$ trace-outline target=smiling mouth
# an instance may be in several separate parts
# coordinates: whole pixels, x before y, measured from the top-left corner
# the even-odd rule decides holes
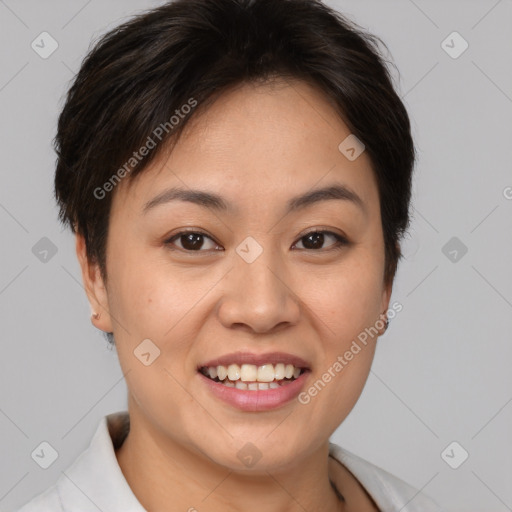
[[[236,388],[242,390],[254,390],[252,391],[274,389],[288,385],[308,370],[305,368],[299,368],[289,364],[264,365],[260,366],[243,364],[241,366],[235,364],[227,366],[200,367],[199,371],[203,375],[213,381],[228,387]]]

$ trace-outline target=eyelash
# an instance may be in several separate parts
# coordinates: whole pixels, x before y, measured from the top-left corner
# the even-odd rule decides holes
[[[310,252],[327,252],[333,250],[340,250],[349,245],[351,243],[343,236],[328,230],[320,230],[316,229],[308,232],[301,236],[298,240],[298,242],[309,235],[318,233],[330,235],[336,239],[336,243],[331,246],[327,249],[298,249],[303,250]],[[183,249],[178,247],[173,247],[174,240],[179,239],[182,235],[193,234],[200,235],[208,238],[216,243],[209,235],[199,230],[188,230],[177,233],[163,243],[171,250],[175,250],[187,253],[207,253],[211,250],[198,250],[196,251]]]

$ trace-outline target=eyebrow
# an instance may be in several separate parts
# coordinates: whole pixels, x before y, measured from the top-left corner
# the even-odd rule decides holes
[[[143,208],[143,214],[156,207],[177,200],[193,203],[206,208],[220,212],[233,213],[237,211],[237,209],[220,196],[210,192],[194,189],[186,189],[178,187],[174,187],[164,191],[146,203]],[[287,203],[285,214],[299,210],[321,201],[330,200],[341,200],[351,202],[358,207],[366,214],[366,209],[365,204],[359,195],[345,185],[338,184],[312,190],[290,199]]]

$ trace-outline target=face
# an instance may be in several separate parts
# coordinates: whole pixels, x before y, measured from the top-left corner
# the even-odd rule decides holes
[[[82,255],[81,262],[92,307],[103,314],[94,324],[103,331],[114,331],[117,350],[133,405],[132,418],[157,431],[163,443],[182,446],[227,468],[244,468],[237,454],[250,440],[264,456],[258,464],[259,469],[282,468],[323,445],[355,405],[368,376],[377,338],[369,336],[364,344],[357,339],[365,329],[374,326],[388,306],[391,288],[384,286],[384,248],[378,191],[369,158],[365,152],[351,161],[337,147],[351,133],[319,91],[303,82],[244,86],[226,93],[191,122],[170,155],[160,157],[128,186],[127,179],[118,186],[113,198],[107,247],[108,283],[104,287],[96,267],[87,267]],[[263,355],[278,352],[302,359],[307,370],[296,380],[276,389],[244,391],[213,383],[197,369],[226,355],[234,363],[236,353]],[[161,196],[174,186],[221,196],[225,209],[213,201],[198,202]],[[315,201],[290,201],[320,188],[342,186],[341,192]],[[249,393],[260,393],[261,401],[246,397]],[[284,358],[268,356],[267,364]],[[293,386],[293,393],[283,392],[285,386]],[[80,240],[76,249],[83,254]]]

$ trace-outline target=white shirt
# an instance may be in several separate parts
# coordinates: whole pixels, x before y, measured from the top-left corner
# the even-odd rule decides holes
[[[126,480],[117,461],[115,450],[124,442],[129,426],[128,411],[121,411],[103,417],[88,447],[62,475],[54,485],[28,502],[17,512],[89,512],[93,511],[112,512],[146,512],[133,493]],[[440,512],[440,508],[428,497],[393,475],[333,443],[329,442],[330,455],[347,468],[367,491],[382,512]]]

